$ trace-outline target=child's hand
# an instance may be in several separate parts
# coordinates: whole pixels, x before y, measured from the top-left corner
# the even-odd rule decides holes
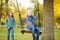
[[[37,12],[37,15],[40,15],[40,12]]]
[[[10,27],[7,28],[10,29]]]
[[[15,29],[14,26],[13,29]]]

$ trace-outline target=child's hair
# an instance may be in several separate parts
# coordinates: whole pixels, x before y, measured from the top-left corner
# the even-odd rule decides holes
[[[32,8],[28,8],[26,12],[28,15],[28,13],[31,9],[33,12],[33,9]]]
[[[14,11],[9,11],[8,10],[7,15],[9,18],[10,16],[9,13],[11,12],[13,14],[13,12]],[[12,14],[11,18],[12,17],[14,17]]]

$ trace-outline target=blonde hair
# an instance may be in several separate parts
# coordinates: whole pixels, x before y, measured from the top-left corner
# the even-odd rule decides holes
[[[13,10],[12,12],[11,10],[7,12],[7,16],[10,17],[9,13],[12,13],[13,14]],[[13,15],[11,16],[14,17]]]
[[[27,12],[27,16],[31,10],[33,13],[33,10],[31,9],[27,9],[26,14]],[[33,15],[33,14],[32,13],[32,15]]]

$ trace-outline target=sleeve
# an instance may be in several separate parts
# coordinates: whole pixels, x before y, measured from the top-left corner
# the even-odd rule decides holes
[[[33,23],[31,24],[33,24],[35,28],[37,25],[35,22],[35,19],[33,18],[34,19],[28,18],[29,21]]]
[[[26,18],[20,18],[21,23],[22,22],[26,22]]]
[[[40,18],[40,16],[38,15],[36,15],[35,20],[41,19]]]
[[[6,20],[5,24],[8,28],[9,27],[8,22],[8,17],[6,17]]]
[[[13,17],[13,23],[14,23],[13,27],[17,26],[16,25],[15,19]]]
[[[21,18],[21,15],[19,13],[19,21],[24,22],[26,22],[26,18]]]

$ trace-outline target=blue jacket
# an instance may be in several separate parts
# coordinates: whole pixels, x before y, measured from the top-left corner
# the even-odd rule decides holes
[[[15,21],[14,17],[9,18],[7,15],[6,20],[6,26],[9,27],[15,27],[16,24]]]
[[[34,27],[38,26],[37,25],[33,16],[29,16],[27,17],[29,21],[33,23]]]

